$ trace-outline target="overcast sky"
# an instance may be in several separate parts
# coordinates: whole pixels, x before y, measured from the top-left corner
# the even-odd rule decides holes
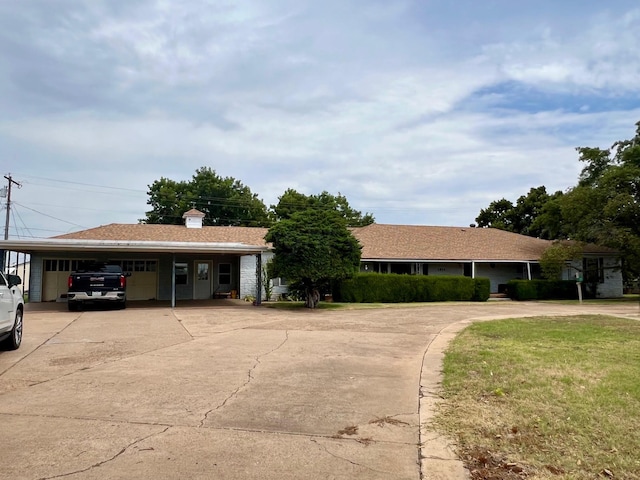
[[[489,202],[505,197],[513,201],[533,187],[544,185],[552,192],[575,185],[580,168],[575,146],[609,147],[615,140],[631,138],[640,119],[640,6],[636,0],[322,0],[221,1],[217,0],[0,0],[0,167],[23,186],[12,190],[11,238],[45,237],[110,223],[136,223],[147,212],[147,186],[162,177],[187,181],[202,165],[243,182],[269,206],[289,187],[306,194],[342,192],[356,210],[373,213],[378,223],[468,226]]]

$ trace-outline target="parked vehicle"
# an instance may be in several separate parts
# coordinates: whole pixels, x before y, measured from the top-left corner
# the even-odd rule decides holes
[[[24,305],[23,294],[19,286],[21,283],[21,278],[16,275],[5,275],[0,272],[0,347],[9,350],[15,350],[19,348],[22,340]]]
[[[89,264],[71,273],[68,279],[68,285],[67,302],[69,311],[74,311],[86,304],[94,304],[99,303],[103,304],[114,305],[122,309],[126,307],[126,277],[130,275],[123,272],[120,266],[101,263],[96,264]]]

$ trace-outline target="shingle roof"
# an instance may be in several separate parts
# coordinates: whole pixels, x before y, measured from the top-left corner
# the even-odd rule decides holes
[[[181,225],[133,224],[110,224],[90,229],[53,237],[57,239],[134,241],[175,242],[210,243],[242,243],[248,245],[265,246],[264,237],[269,229],[256,227],[206,226],[199,228],[187,228]]]
[[[368,226],[351,229],[354,235],[362,245],[362,260],[455,260],[538,261],[542,253],[553,242],[490,228],[415,226],[407,225],[373,224]],[[241,243],[247,245],[263,247],[267,245],[264,239],[268,229],[257,227],[207,226],[200,228],[187,228],[182,225],[128,224],[110,224],[95,228],[53,237],[57,239],[150,242],[231,243]],[[586,253],[613,253],[610,249],[589,245],[584,248]]]
[[[374,224],[365,227],[354,229],[353,233],[363,246],[362,259],[413,259],[450,260],[516,260],[521,261],[538,260],[543,252],[552,242],[491,228],[478,228],[419,226]]]

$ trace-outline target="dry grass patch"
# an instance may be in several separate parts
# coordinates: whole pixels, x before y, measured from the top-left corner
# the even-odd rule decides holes
[[[640,321],[602,316],[577,316],[502,320],[474,324],[461,333],[451,344],[444,360],[444,400],[433,426],[458,440],[459,454],[472,472],[472,478],[592,479],[599,478],[640,479]]]

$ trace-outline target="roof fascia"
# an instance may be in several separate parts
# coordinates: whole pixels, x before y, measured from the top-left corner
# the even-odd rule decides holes
[[[119,241],[64,239],[42,239],[38,240],[6,240],[0,241],[0,249],[30,253],[41,251],[111,251],[134,252],[154,252],[167,253],[180,252],[213,253],[257,254],[271,250],[266,246],[249,245],[240,243],[206,242],[168,242],[146,241]]]
[[[470,262],[479,263],[539,263],[539,259],[532,259],[528,260],[518,259],[503,259],[499,260],[489,259],[426,259],[422,258],[418,259],[401,259],[367,258],[361,258],[361,262],[374,262],[397,263],[472,263]]]

